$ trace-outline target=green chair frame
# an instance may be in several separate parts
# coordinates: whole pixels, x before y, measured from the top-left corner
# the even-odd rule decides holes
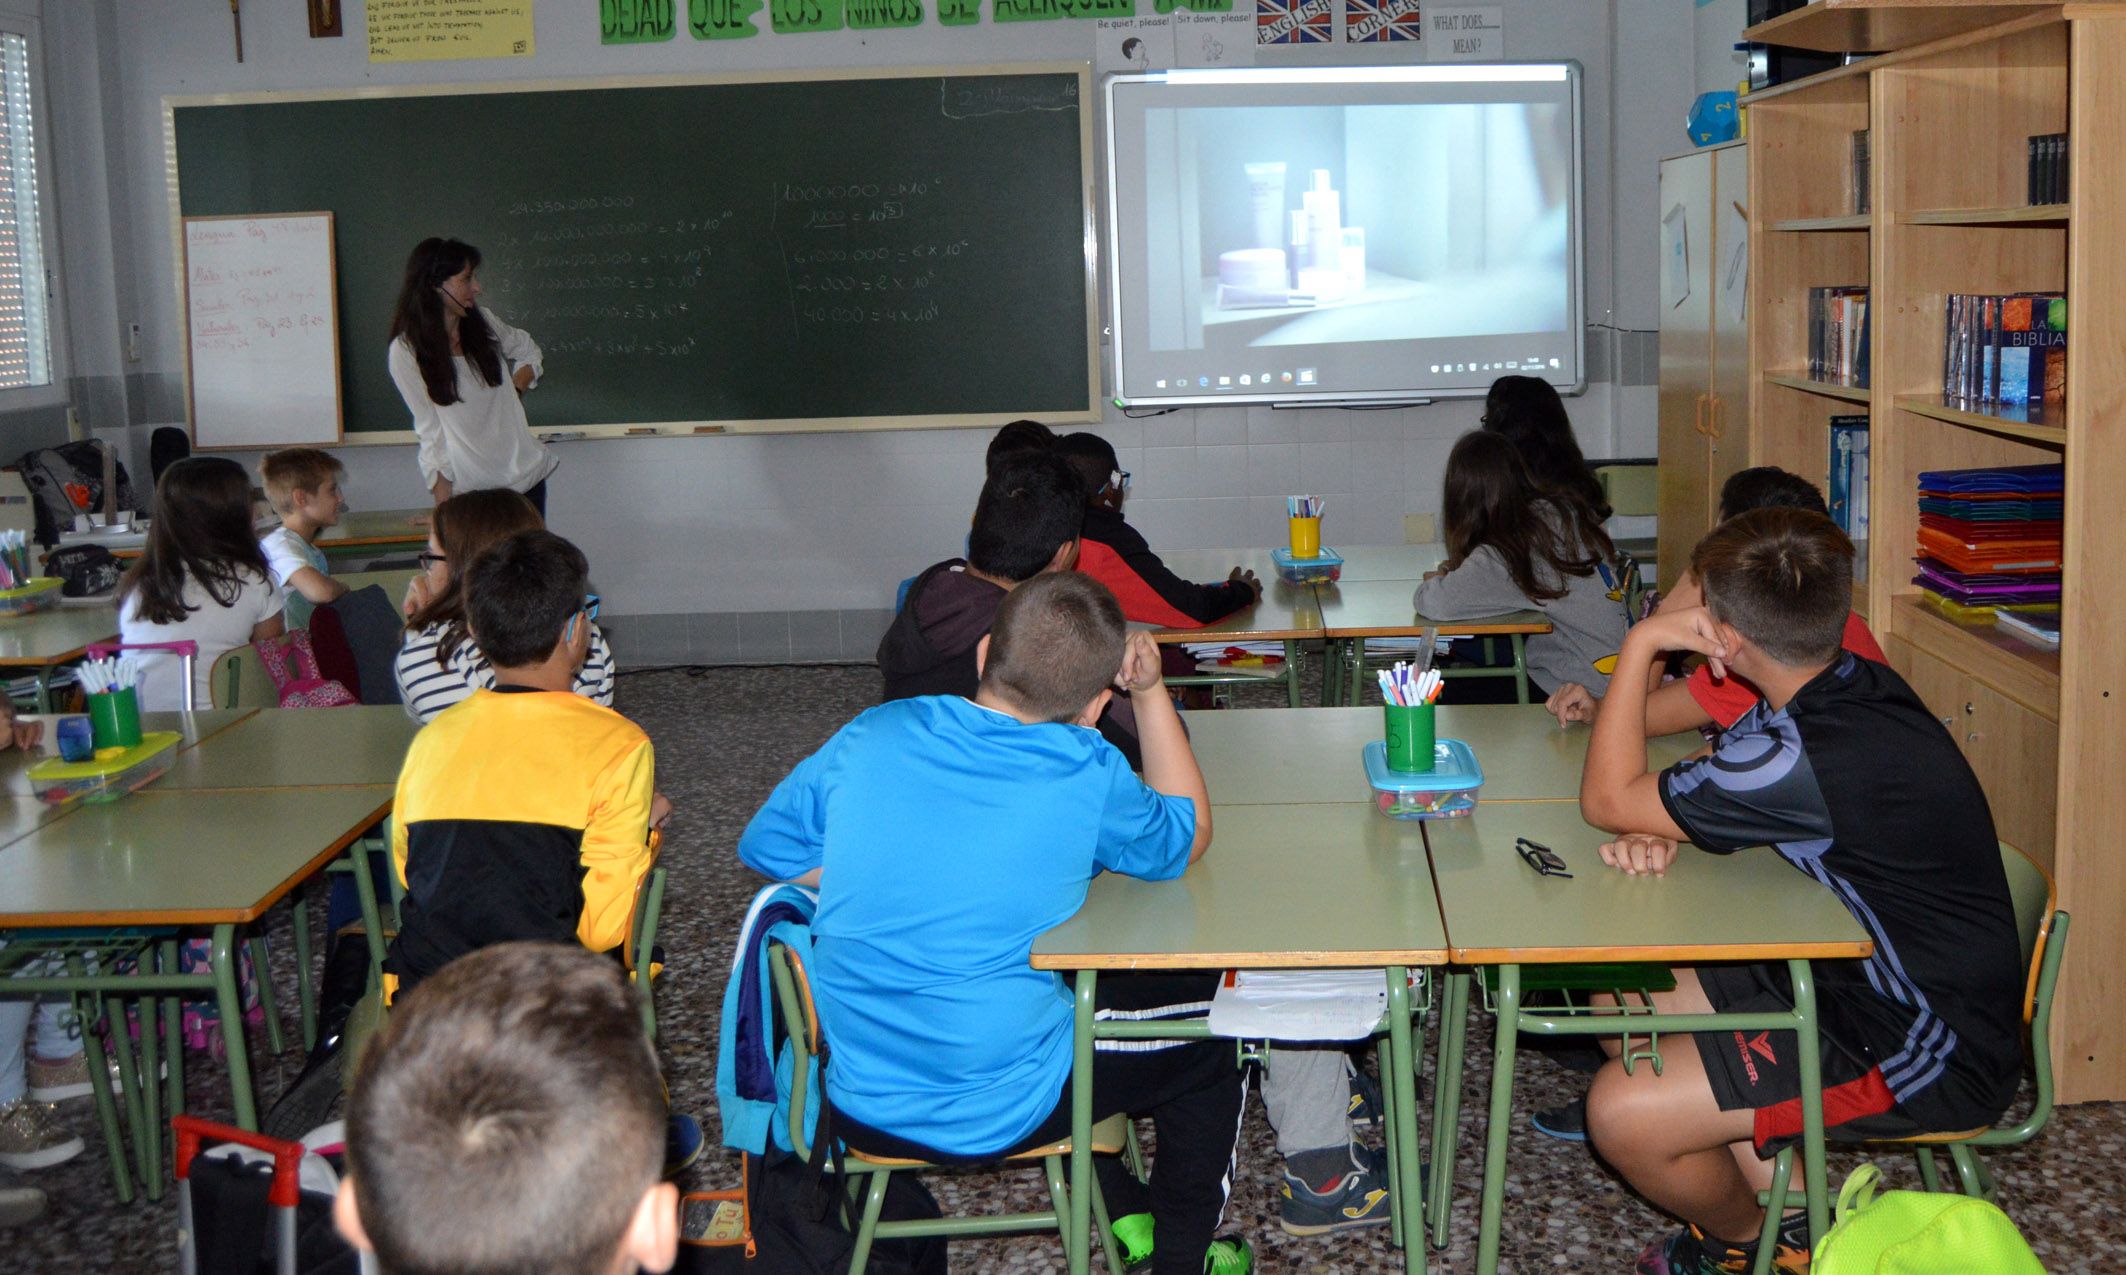
[[[1005,1158],[1005,1164],[1040,1162],[1046,1176],[1051,1209],[991,1216],[889,1221],[880,1218],[891,1173],[942,1169],[926,1162],[871,1156],[847,1147],[843,1166],[849,1171],[851,1198],[863,1193],[863,1208],[849,1267],[849,1275],[863,1275],[874,1243],[879,1240],[1012,1234],[1051,1229],[1059,1233],[1067,1254],[1087,1237],[1071,1235],[1069,1178],[1065,1163],[1072,1147],[1067,1139]],[[809,1159],[811,1151],[806,1134],[809,1077],[823,1037],[800,955],[781,942],[770,942],[769,960],[784,1024],[796,1053],[789,1130],[790,1143],[798,1157]],[[1120,1259],[1108,1238],[1110,1221],[1103,1196],[1094,1182],[1092,1196],[1095,1229],[1110,1275],[1124,1275]],[[1091,1141],[1096,1152],[1121,1153],[1130,1141],[1125,1117],[1119,1115],[1095,1125]],[[869,1176],[867,1190],[857,1180],[858,1174]]]
[[[2065,954],[2070,915],[2057,907],[2053,882],[2044,868],[2020,849],[2002,841],[2000,849],[2015,911],[2019,943],[2027,975],[2023,1012],[2035,1094],[2032,1110],[2015,1124],[1962,1132],[1928,1134],[1913,1138],[1866,1144],[1913,1150],[1922,1185],[1929,1192],[1943,1189],[1933,1152],[1944,1147],[1953,1159],[1959,1189],[1970,1197],[1995,1201],[1995,1183],[1976,1153],[1976,1147],[2020,1146],[2034,1139],[2049,1122],[2055,1100],[2053,1061],[2049,1033],[2059,969]],[[1790,1147],[1775,1158],[1772,1189],[1759,1195],[1767,1210],[1754,1275],[1767,1275],[1773,1247],[1770,1241],[1788,1204],[1793,1151]]]
[[[652,965],[666,886],[666,870],[660,866],[654,866],[638,883],[634,900],[629,932],[623,948],[623,962],[638,991],[643,1028],[653,1042],[659,1037],[653,984],[657,973]]]

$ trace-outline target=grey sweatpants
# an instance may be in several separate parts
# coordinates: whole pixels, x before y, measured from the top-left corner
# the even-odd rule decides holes
[[[1349,1114],[1351,1059],[1343,1045],[1331,1043],[1316,1047],[1271,1045],[1261,1079],[1262,1100],[1275,1134],[1279,1153],[1286,1157],[1308,1151],[1348,1145],[1350,1141]]]

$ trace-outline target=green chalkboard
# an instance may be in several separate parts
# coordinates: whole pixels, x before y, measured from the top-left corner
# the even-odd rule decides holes
[[[1093,416],[1086,68],[1069,64],[790,79],[408,90],[358,96],[289,94],[168,100],[181,214],[335,213],[344,419],[349,434],[409,431],[411,419],[385,369],[389,319],[409,249],[427,235],[457,236],[483,250],[484,303],[541,343],[547,379],[525,402],[534,427],[599,433],[682,432],[709,423],[733,429],[858,428]]]

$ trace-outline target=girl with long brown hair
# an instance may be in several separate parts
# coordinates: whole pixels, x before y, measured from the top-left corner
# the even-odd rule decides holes
[[[191,457],[172,464],[157,484],[144,552],[122,579],[118,591],[121,641],[128,644],[192,641],[198,643],[192,699],[186,700],[178,656],[144,653],[139,696],[141,709],[166,711],[211,706],[211,669],[228,651],[252,641],[282,635],[284,595],[271,576],[253,521],[250,475],[239,463],[220,457]]]
[[[419,243],[410,255],[392,321],[388,363],[392,378],[412,414],[423,484],[438,503],[458,492],[502,487],[525,495],[544,516],[546,480],[559,462],[531,432],[520,397],[538,382],[543,356],[531,337],[477,304],[482,291],[477,272],[482,259],[477,248],[454,239],[430,238]]]
[[[493,489],[458,494],[435,506],[427,551],[419,556],[423,571],[411,581],[405,605],[408,616],[405,635],[394,669],[402,700],[410,716],[424,723],[477,690],[495,686],[494,672],[467,627],[462,585],[474,561],[490,547],[520,531],[543,528],[544,522],[526,497],[507,490]],[[577,693],[609,707],[613,698],[614,666],[608,643],[594,621],[590,627],[590,651],[576,682]]]
[[[1447,555],[1439,570],[1428,575],[1415,594],[1415,608],[1424,617],[1445,621],[1473,619],[1528,609],[1544,611],[1553,626],[1551,633],[1531,636],[1525,644],[1530,677],[1544,695],[1568,682],[1605,689],[1627,626],[1626,608],[1614,565],[1615,550],[1593,508],[1575,491],[1541,489],[1530,476],[1516,447],[1498,434],[1478,431],[1463,435],[1450,453],[1443,486],[1442,517]]]

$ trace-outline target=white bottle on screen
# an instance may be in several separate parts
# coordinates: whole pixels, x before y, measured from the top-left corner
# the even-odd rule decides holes
[[[1303,205],[1309,220],[1309,265],[1329,271],[1339,271],[1341,264],[1342,235],[1340,193],[1331,186],[1331,172],[1325,168],[1312,171],[1312,188],[1303,194]]]
[[[1286,164],[1278,162],[1250,162],[1244,165],[1249,184],[1255,249],[1281,249],[1285,246],[1280,241],[1285,203]]]

